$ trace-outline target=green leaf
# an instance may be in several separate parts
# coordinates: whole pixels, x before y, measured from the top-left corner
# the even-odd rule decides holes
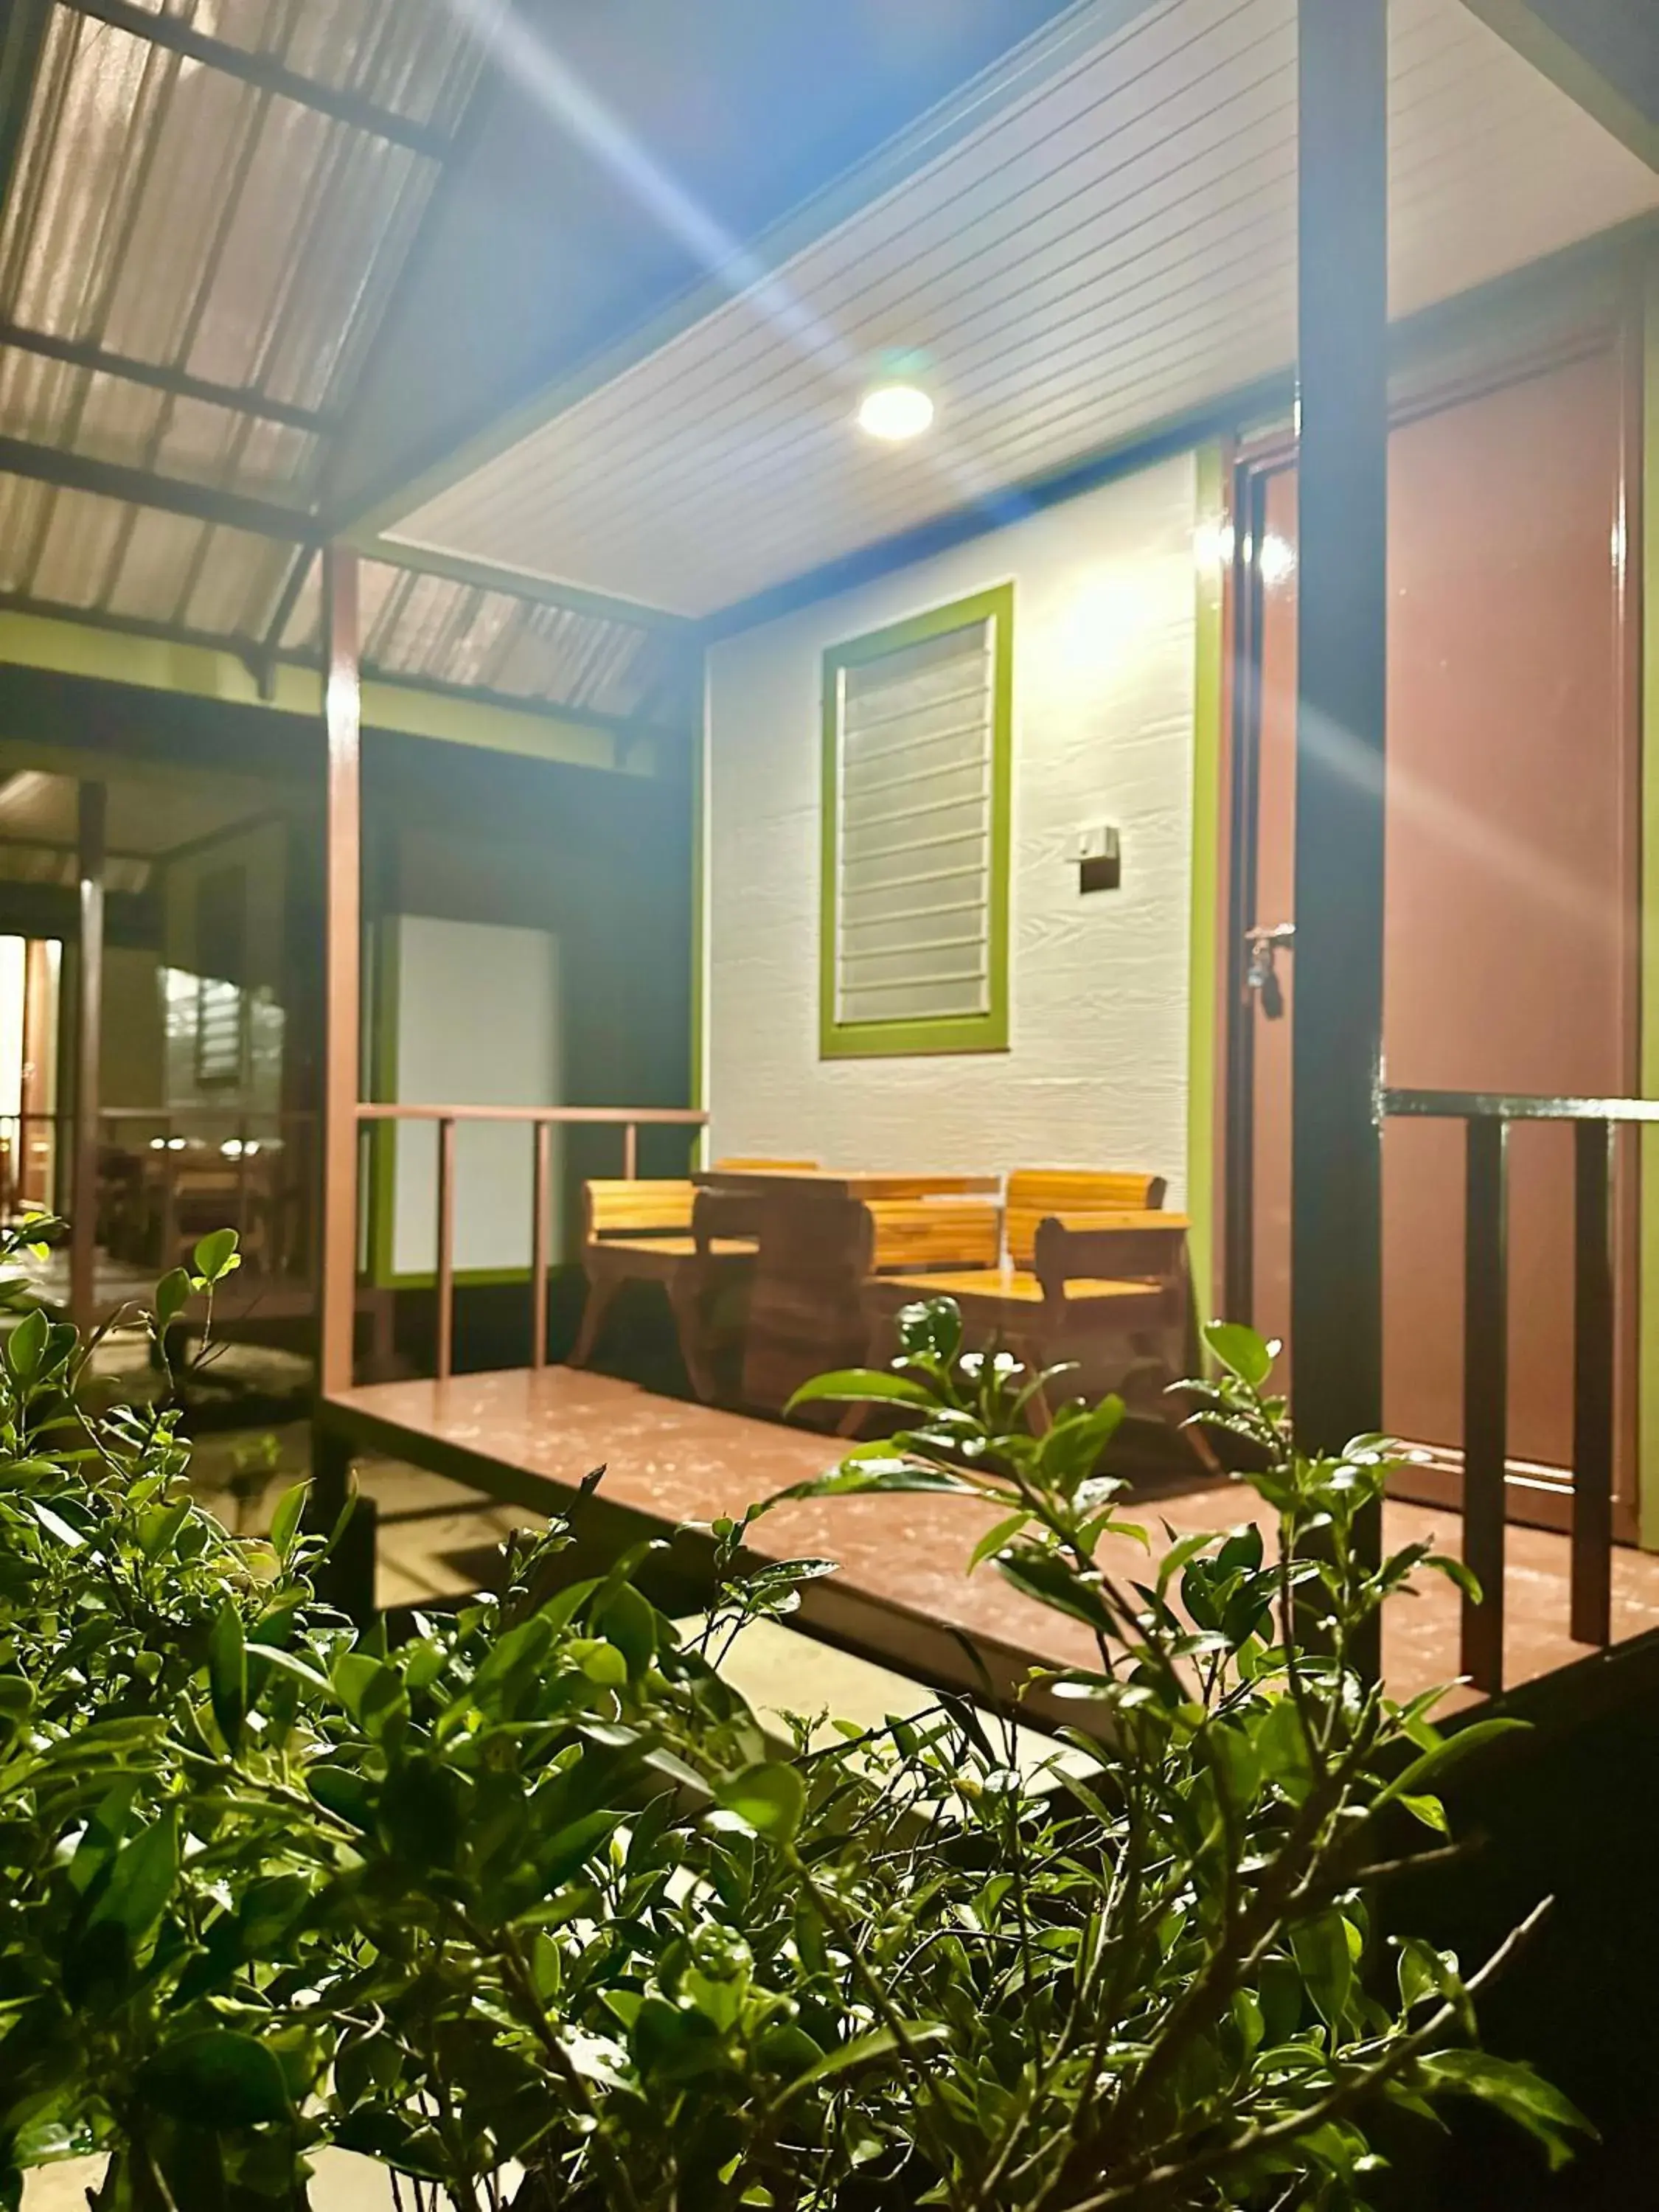
[[[137,1832],[116,1855],[107,1884],[90,1917],[90,1925],[112,1924],[120,1927],[135,1949],[156,1926],[172,1893],[179,1869],[179,1838],[176,1815],[171,1811]]]
[[[165,1331],[187,1304],[192,1291],[191,1277],[187,1270],[179,1267],[171,1271],[158,1282],[155,1294],[154,1310],[155,1322],[161,1330]]]
[[[1593,2125],[1566,2097],[1526,2065],[1475,2051],[1451,2050],[1433,2053],[1420,2063],[1432,2087],[1473,2096],[1495,2107],[1523,2128],[1543,2146],[1550,2168],[1556,2171],[1571,2159],[1577,2147],[1574,2137],[1596,2136]]]
[[[196,1245],[193,1255],[195,1272],[198,1277],[209,1285],[218,1283],[240,1266],[238,1233],[234,1229],[224,1228],[205,1236]]]
[[[245,1646],[248,1660],[277,1669],[304,1683],[309,1688],[332,1696],[333,1686],[328,1677],[294,1653],[276,1646],[252,1641]]]
[[[1002,1549],[1024,1528],[1030,1516],[1024,1508],[991,1527],[974,1547],[970,1556],[967,1571],[969,1574],[988,1558]]]
[[[801,1776],[793,1766],[780,1762],[767,1762],[750,1766],[717,1790],[717,1802],[727,1811],[736,1814],[759,1834],[781,1841],[788,1841],[797,1831],[805,1806],[805,1789]]]
[[[910,1359],[932,1359],[948,1369],[961,1352],[963,1333],[961,1311],[954,1299],[937,1297],[908,1304],[899,1311],[896,1322],[896,1336],[902,1357]]]
[[[774,2099],[775,2109],[802,2093],[855,2069],[894,2057],[902,2047],[895,2028],[884,2026],[838,2045],[792,2080]],[[903,2023],[904,2042],[913,2049],[929,2047],[945,2039],[950,2032],[945,2024],[922,2021]]]
[[[935,1394],[918,1381],[885,1370],[866,1369],[833,1370],[813,1378],[798,1389],[785,1408],[786,1416],[805,1404],[825,1401],[855,1403],[897,1403],[931,1407],[935,1402]]]
[[[247,1709],[247,1675],[246,1647],[240,1616],[233,1600],[228,1597],[222,1602],[210,1632],[208,1646],[208,1672],[210,1700],[216,1723],[228,1751],[234,1755],[240,1747]]]
[[[1223,1365],[1253,1389],[1259,1389],[1272,1373],[1274,1354],[1267,1343],[1255,1330],[1239,1323],[1216,1322],[1208,1324],[1202,1332],[1206,1343]]]
[[[282,2067],[274,2053],[253,2038],[224,2027],[193,2033],[162,2049],[140,2070],[139,2091],[175,2118],[218,2130],[287,2122],[292,2116],[292,2106]]]
[[[307,1785],[312,1796],[325,1809],[358,1830],[366,1831],[373,1825],[375,1802],[374,1790],[361,1774],[343,1765],[323,1764],[313,1768],[307,1777]]]
[[[1450,1835],[1449,1822],[1442,1800],[1431,1794],[1401,1795],[1398,1802],[1402,1807],[1425,1826],[1443,1835]]]
[[[1037,1465],[1044,1475],[1062,1483],[1079,1483],[1092,1474],[1122,1421],[1125,1409],[1122,1399],[1110,1395],[1091,1410],[1063,1414],[1048,1429],[1038,1447]]]
[[[852,1458],[820,1476],[787,1488],[769,1497],[758,1510],[764,1511],[780,1503],[799,1499],[865,1493],[942,1493],[988,1497],[994,1493],[951,1470],[897,1457],[876,1461]]]
[[[1400,1797],[1420,1794],[1423,1785],[1482,1746],[1529,1726],[1528,1722],[1511,1717],[1495,1717],[1471,1722],[1459,1728],[1416,1759],[1378,1795],[1378,1806]]]
[[[1352,1960],[1346,1923],[1342,1915],[1333,1907],[1312,1919],[1292,1927],[1290,1932],[1291,1951],[1314,2005],[1327,2025],[1335,2029],[1343,2021],[1352,1984]]]
[[[46,1351],[50,1324],[43,1309],[35,1306],[14,1328],[5,1341],[4,1356],[6,1365],[16,1381],[26,1385],[34,1378]]]
[[[599,1613],[598,1620],[607,1640],[624,1655],[628,1678],[637,1682],[645,1676],[656,1656],[659,1637],[659,1617],[655,1609],[632,1583],[622,1583]]]
[[[280,1558],[286,1562],[294,1549],[311,1489],[310,1481],[301,1481],[287,1489],[279,1500],[272,1517],[270,1541]]]
[[[1053,1553],[1027,1547],[996,1558],[996,1568],[1012,1586],[1048,1608],[1063,1613],[1102,1633],[1116,1635],[1119,1627],[1097,1583]]]

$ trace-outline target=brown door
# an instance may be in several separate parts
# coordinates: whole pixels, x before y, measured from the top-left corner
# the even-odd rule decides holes
[[[1391,442],[1384,1051],[1387,1080],[1396,1087],[1626,1096],[1634,1083],[1635,763],[1624,647],[1624,368],[1615,346],[1424,410],[1397,423]],[[1241,489],[1251,536],[1241,777],[1241,928],[1258,934],[1239,948],[1234,1102],[1249,1129],[1233,1166],[1249,1180],[1248,1216],[1231,1285],[1261,1328],[1280,1334],[1290,1322],[1290,1061],[1295,952],[1262,934],[1293,921],[1297,489],[1288,459],[1255,469]],[[1463,1159],[1460,1125],[1392,1122],[1384,1143],[1384,1370],[1387,1427],[1437,1455],[1424,1491],[1446,1496],[1461,1437]],[[1528,1518],[1561,1519],[1571,1450],[1572,1137],[1567,1127],[1529,1125],[1511,1134],[1510,1432],[1512,1510]]]

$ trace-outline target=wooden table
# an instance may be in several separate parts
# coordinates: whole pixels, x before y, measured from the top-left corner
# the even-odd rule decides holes
[[[755,1409],[778,1413],[803,1382],[825,1370],[864,1362],[867,1330],[862,1304],[866,1240],[866,1200],[999,1193],[1001,1179],[995,1175],[710,1170],[693,1178],[705,1187],[743,1195],[756,1206],[758,1249],[743,1360],[743,1402]]]

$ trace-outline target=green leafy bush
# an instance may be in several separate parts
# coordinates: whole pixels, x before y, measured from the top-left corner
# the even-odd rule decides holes
[[[716,1524],[719,1587],[696,1634],[675,1628],[635,1588],[638,1553],[576,1579],[566,1529],[508,1546],[501,1589],[388,1646],[319,1605],[313,1587],[329,1540],[306,1529],[303,1488],[282,1498],[268,1539],[232,1535],[191,1498],[173,1413],[80,1411],[74,1333],[32,1317],[12,1330],[0,1376],[0,2203],[17,2204],[25,2169],[71,2154],[110,2154],[98,2206],[133,2212],[277,2212],[305,2203],[308,2155],[333,2142],[389,2166],[405,2202],[581,2212],[783,2208],[1336,2207],[1365,2201],[1371,2111],[1470,2093],[1510,2111],[1559,2159],[1579,2122],[1534,2075],[1474,2049],[1471,1977],[1422,1943],[1379,1944],[1367,1900],[1411,1829],[1443,1848],[1437,1778],[1484,1730],[1440,1736],[1424,1698],[1402,1710],[1359,1677],[1350,1655],[1382,1597],[1434,1564],[1415,1550],[1370,1569],[1352,1534],[1384,1478],[1380,1444],[1310,1463],[1292,1451],[1255,1339],[1217,1332],[1227,1372],[1212,1410],[1261,1447],[1278,1545],[1251,1529],[1176,1543],[1127,1587],[1097,1564],[1102,1542],[1123,1537],[1117,1486],[1095,1472],[1119,1409],[1070,1411],[1040,1436],[1025,1425],[1036,1384],[1005,1359],[963,1355],[953,1308],[910,1314],[895,1372],[827,1378],[811,1392],[897,1404],[913,1425],[824,1477],[819,1490],[969,1489],[1000,1508],[982,1560],[1092,1632],[1097,1663],[1061,1678],[1079,1719],[1049,1760],[1024,1759],[1011,1722],[955,1701],[875,1730],[767,1732],[719,1671],[728,1639],[754,1619],[786,1613],[821,1560],[757,1566],[744,1548],[754,1516]],[[234,1248],[204,1248],[191,1288],[207,1292]]]

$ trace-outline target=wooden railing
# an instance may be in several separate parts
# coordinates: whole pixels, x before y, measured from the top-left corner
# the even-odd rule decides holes
[[[696,1109],[423,1105],[366,1101],[356,1109],[360,1124],[404,1121],[436,1123],[438,1139],[436,1197],[436,1376],[441,1382],[452,1376],[453,1349],[456,1130],[460,1123],[514,1124],[533,1131],[531,1279],[532,1312],[532,1367],[545,1365],[550,1243],[551,1133],[555,1127],[578,1126],[621,1128],[624,1178],[638,1176],[638,1130],[648,1127],[672,1127],[697,1131],[708,1124],[707,1112]]]
[[[1553,1121],[1574,1124],[1576,1153],[1573,1290],[1573,1468],[1570,1613],[1572,1640],[1603,1649],[1611,1643],[1617,1364],[1617,1232],[1613,1158],[1620,1126],[1659,1123],[1659,1100],[1555,1097],[1392,1090],[1383,1092],[1382,1112],[1390,1118],[1449,1120],[1465,1124],[1467,1152],[1463,1455],[1463,1558],[1482,1586],[1483,1601],[1462,1603],[1461,1665],[1476,1688],[1492,1694],[1503,1688],[1508,1419],[1508,1132],[1516,1121]]]

